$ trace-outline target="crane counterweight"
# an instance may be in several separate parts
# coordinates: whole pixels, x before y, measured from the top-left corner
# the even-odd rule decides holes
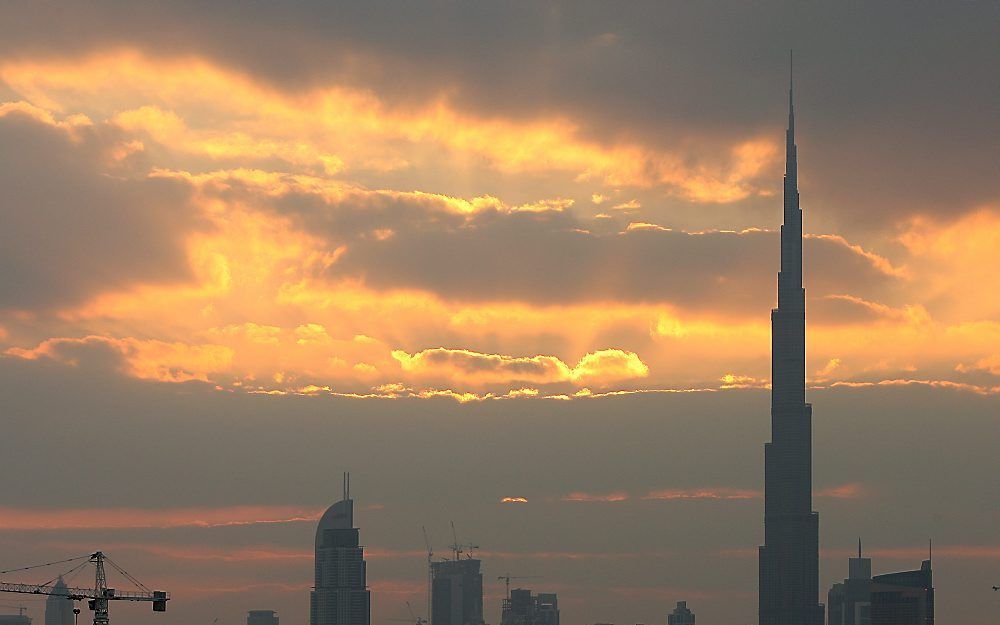
[[[109,601],[151,602],[154,612],[162,612],[166,610],[166,603],[169,599],[169,593],[162,591],[155,591],[148,588],[107,557],[103,552],[98,551],[90,555],[57,562],[0,572],[2,574],[61,563],[85,560],[69,571],[75,571],[90,563],[95,564],[95,584],[93,588],[61,587],[54,583],[55,579],[43,584],[32,584],[0,582],[0,592],[26,594],[63,596],[74,601],[88,600],[88,606],[94,613],[94,625],[109,625]],[[107,578],[105,562],[138,587],[138,591],[121,591],[107,586]]]

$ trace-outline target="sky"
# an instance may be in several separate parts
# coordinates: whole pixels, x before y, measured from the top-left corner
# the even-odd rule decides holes
[[[114,605],[113,613],[140,623],[240,623],[249,609],[277,609],[286,625],[307,622],[315,520],[340,494],[341,472],[351,470],[377,625],[426,609],[424,527],[443,556],[454,519],[462,540],[478,543],[485,570],[487,622],[499,623],[500,575],[531,576],[523,585],[559,594],[564,623],[661,623],[676,601],[687,600],[701,623],[735,625],[756,621],[756,547],[762,540],[763,443],[769,438],[770,310],[775,304],[789,51],[793,47],[808,316],[807,384],[814,408],[815,506],[821,517],[821,588],[846,576],[846,559],[862,536],[877,573],[918,567],[932,537],[939,620],[984,625],[1000,610],[1000,481],[995,451],[1000,438],[1000,197],[996,76],[1000,61],[1000,6],[994,3],[574,2],[501,3],[33,2],[11,0],[0,9],[0,362],[7,480],[0,484],[0,571],[103,549],[139,579],[174,593],[167,614]]]

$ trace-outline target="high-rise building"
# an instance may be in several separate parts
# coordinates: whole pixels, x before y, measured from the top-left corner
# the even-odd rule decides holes
[[[482,561],[472,558],[435,562],[431,565],[432,585],[432,615],[431,620],[433,625],[481,625],[483,621],[483,577],[480,570]]]
[[[248,612],[247,619],[247,625],[279,625],[279,618],[276,612],[269,610],[252,610]]]
[[[667,625],[695,625],[695,615],[687,606],[686,601],[678,601],[675,608],[671,614],[667,615]]]
[[[354,527],[353,512],[353,501],[350,497],[349,474],[344,474],[344,498],[328,508],[319,521],[315,541],[315,584],[311,596],[310,625],[370,625],[370,593],[366,581],[366,564],[362,547],[359,540],[359,529]]]
[[[0,625],[31,625],[32,619],[22,612],[17,615],[0,615]]]
[[[923,561],[919,570],[876,575],[872,578],[871,593],[871,625],[934,625],[934,592],[932,578],[931,559]]]
[[[793,90],[790,81],[788,125],[786,133],[786,166],[784,180],[783,224],[781,228],[781,264],[778,276],[778,307],[771,312],[772,346],[771,442],[765,444],[765,540],[759,551],[759,625],[823,625],[823,606],[818,603],[819,589],[818,514],[812,511],[811,405],[805,402],[805,293],[802,280],[802,216],[797,185],[797,151],[794,134]]]
[[[556,593],[540,593],[534,596],[529,589],[515,589],[510,591],[510,597],[504,600],[502,606],[501,625],[559,625],[559,611]]]
[[[925,560],[919,570],[909,571],[872,576],[871,559],[862,557],[859,543],[859,556],[849,560],[849,577],[841,583],[834,584],[828,594],[829,612],[829,625],[934,625],[934,592],[932,582],[931,560]]]
[[[74,625],[74,617],[73,610],[75,606],[74,602],[69,598],[69,593],[66,584],[61,575],[53,588],[53,593],[46,598],[45,605],[45,615],[44,619],[45,625]]]
[[[871,574],[872,570],[871,559],[862,557],[861,545],[859,541],[857,558],[849,558],[849,576],[841,583],[835,583],[828,594],[828,625],[871,625],[870,606],[870,598],[872,578]]]

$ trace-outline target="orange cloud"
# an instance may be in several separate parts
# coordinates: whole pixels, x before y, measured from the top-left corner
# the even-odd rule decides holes
[[[704,489],[670,489],[650,491],[643,499],[648,500],[741,500],[756,499],[762,497],[762,492],[754,490],[727,488],[706,488]]]
[[[187,173],[181,148],[168,142],[144,156],[164,160],[151,177],[180,179],[193,189],[205,227],[188,234],[185,244],[191,280],[174,284],[141,283],[99,293],[46,319],[1,318],[6,355],[84,365],[98,362],[102,349],[127,376],[169,382],[208,381],[228,390],[282,394],[338,394],[355,398],[444,397],[463,402],[534,397],[566,399],[638,392],[668,392],[768,386],[769,327],[766,314],[684,308],[685,304],[624,302],[599,295],[600,284],[620,274],[615,256],[587,273],[582,284],[598,293],[575,303],[515,301],[516,293],[482,301],[465,301],[425,288],[378,286],[365,269],[333,280],[330,275],[362,241],[389,245],[407,234],[398,224],[369,223],[352,241],[329,237],[336,202],[368,206],[369,201],[420,207],[414,219],[447,220],[444,229],[469,227],[471,216],[537,218],[520,212],[539,209],[565,219],[572,209],[564,196],[513,205],[489,195],[467,198],[422,192],[367,188],[359,183],[331,178],[322,168],[302,165],[314,156],[284,156],[293,172],[273,172],[251,157],[212,151],[211,172]],[[810,302],[811,309],[835,303],[863,313],[852,324],[810,323],[808,370],[816,372],[815,383],[833,387],[925,384],[984,394],[997,392],[978,375],[993,372],[1000,333],[995,301],[968,284],[961,290],[952,283],[990,264],[998,212],[987,207],[955,224],[921,221],[904,224],[901,242],[911,255],[889,258],[834,235],[811,235],[879,275],[893,278],[886,303],[839,290]],[[113,76],[98,77],[122,93],[95,90],[57,62],[54,76],[28,76],[23,65],[0,63],[30,93],[34,104],[3,105],[4,114],[22,114],[65,128],[68,136],[99,123],[71,114],[77,108],[140,112],[117,119],[126,145],[142,134],[205,133],[194,111],[206,96],[188,94],[183,86],[205,78],[263,98],[253,104],[222,102],[249,116],[247,137],[256,132],[256,115],[273,105],[279,116],[290,115],[287,97],[212,66],[109,55],[112,65],[133,63],[123,76],[161,68],[167,75],[161,91],[147,76],[130,86]],[[316,222],[306,222],[268,202],[317,202]],[[670,228],[637,221],[616,238],[663,235]],[[290,141],[317,122],[294,118],[286,138]],[[932,301],[912,286],[930,275]],[[407,390],[395,394],[371,389],[400,382]],[[323,98],[312,92],[302,94],[305,110]],[[967,230],[976,233],[965,249],[957,237]],[[733,278],[720,272],[710,282],[731,285]],[[261,143],[253,149],[272,156],[280,153]],[[96,71],[94,60],[84,60],[80,70]],[[594,225],[582,220],[564,222],[576,228]],[[394,109],[389,117],[417,113]],[[429,344],[456,348],[419,349]],[[601,349],[610,339],[618,349]]]
[[[213,508],[178,508],[156,509],[133,508],[71,509],[39,509],[0,507],[0,529],[5,530],[115,529],[138,528],[213,527],[282,523],[315,522],[322,513],[321,509],[290,506],[233,506]]]
[[[12,60],[0,65],[0,79],[27,99],[53,111],[76,107],[106,111],[124,129],[144,133],[175,150],[217,159],[280,159],[331,174],[350,168],[391,169],[412,166],[415,160],[426,159],[427,146],[436,147],[438,163],[460,162],[474,156],[502,172],[562,172],[582,180],[595,179],[612,186],[662,187],[696,202],[730,202],[759,192],[752,180],[780,154],[774,140],[752,139],[739,142],[714,159],[692,159],[692,155],[658,150],[637,144],[604,145],[585,139],[576,121],[559,117],[522,121],[471,116],[457,111],[443,98],[407,109],[387,106],[373,93],[334,85],[299,94],[285,94],[197,57],[149,58],[135,51],[120,50],[68,60]],[[211,125],[201,118],[207,110]]]
[[[527,498],[523,497],[504,497],[500,500],[502,504],[503,503],[528,503]]]
[[[600,350],[587,354],[572,368],[555,356],[513,357],[461,349],[433,348],[410,354],[402,350],[393,350],[392,355],[400,364],[404,371],[412,373],[444,374],[473,383],[502,383],[514,381],[527,381],[541,383],[565,382],[604,384],[648,375],[648,368],[635,353],[614,349]]]
[[[165,382],[208,381],[210,374],[225,372],[230,369],[234,351],[221,345],[196,345],[130,338],[115,338],[93,335],[82,338],[59,338],[47,339],[34,348],[10,348],[5,351],[7,355],[32,360],[47,358],[75,366],[83,359],[95,356],[95,348],[107,350],[121,358],[124,372],[133,377]]]
[[[596,494],[576,491],[560,497],[560,501],[573,502],[598,502],[611,503],[627,501],[629,497],[628,493],[620,491],[604,494]]]
[[[821,489],[815,492],[814,496],[822,498],[845,499],[856,499],[864,497],[868,494],[867,490],[864,485],[857,483],[850,483]]]
[[[988,386],[957,382],[946,380],[893,379],[874,381],[842,381],[834,382],[829,386],[836,387],[857,388],[886,387],[925,386],[933,388],[942,388],[970,392],[982,395],[991,395],[1000,394],[1000,386]]]
[[[1000,354],[992,354],[992,355],[982,358],[970,364],[961,364],[956,365],[956,370],[964,373],[976,371],[985,371],[995,376],[1000,376]]]

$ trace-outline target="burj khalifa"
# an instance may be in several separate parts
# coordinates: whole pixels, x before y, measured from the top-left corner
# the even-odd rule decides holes
[[[802,277],[802,214],[799,201],[792,83],[790,79],[788,125],[786,133],[786,165],[784,179],[784,217],[780,235],[781,258],[778,276],[778,306],[771,311],[772,334],[772,373],[771,442],[765,444],[765,542],[759,549],[759,625],[823,625],[823,606],[818,603],[819,591],[818,514],[812,510],[812,406],[805,402],[805,294]]]

